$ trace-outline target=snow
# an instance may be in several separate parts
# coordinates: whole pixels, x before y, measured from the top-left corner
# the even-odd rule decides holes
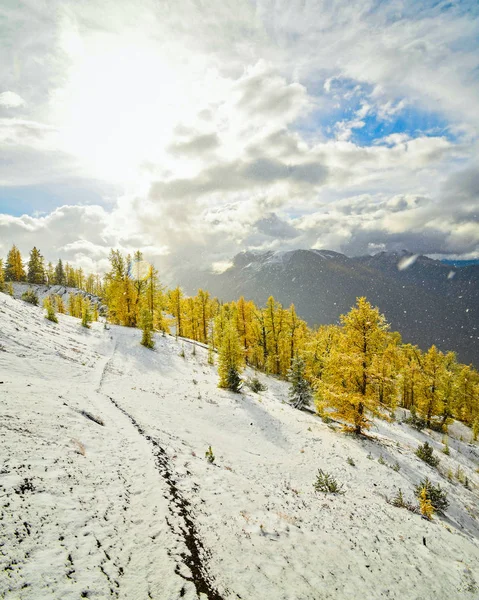
[[[14,297],[20,299],[23,293],[29,290],[33,290],[36,294],[39,300],[39,306],[42,306],[44,299],[53,295],[57,295],[61,297],[65,305],[68,306],[68,301],[70,293],[88,298],[92,303],[97,304],[101,314],[106,308],[101,304],[101,300],[96,296],[79,289],[62,285],[47,285],[23,283],[19,282],[12,283]]]
[[[216,368],[207,364],[207,350],[185,344],[185,358],[179,357],[182,341],[157,335],[154,352],[141,347],[139,330],[112,326],[108,331],[98,322],[86,331],[76,319],[60,314],[58,326],[44,319],[42,310],[0,293],[0,429],[1,443],[0,484],[0,597],[10,599],[114,598],[288,600],[364,598],[415,599],[477,598],[479,593],[478,446],[460,440],[469,430],[460,424],[449,438],[450,456],[441,455],[440,470],[431,468],[413,454],[418,444],[427,439],[439,451],[442,436],[418,432],[399,422],[376,421],[369,440],[344,435],[314,415],[294,410],[286,403],[288,386],[282,381],[259,375],[268,386],[267,392],[234,394],[218,389]],[[436,516],[432,522],[385,502],[400,489],[412,501],[414,486],[426,475],[446,489],[451,505],[444,517]],[[332,473],[344,486],[345,494],[334,496],[314,492],[312,485],[319,468]],[[442,471],[459,467],[469,476],[470,490],[441,476]],[[204,454],[210,444],[217,459],[211,465]],[[86,417],[86,413],[103,422],[103,426]],[[400,471],[389,468],[398,461]],[[356,466],[346,463],[351,456]]]

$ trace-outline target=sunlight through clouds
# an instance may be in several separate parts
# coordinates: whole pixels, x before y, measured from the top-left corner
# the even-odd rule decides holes
[[[478,12],[473,2],[444,6],[432,2],[414,3],[282,3],[217,0],[205,5],[179,0],[175,4],[142,0],[134,5],[123,0],[115,2],[59,2],[31,11],[28,3],[3,5],[0,15],[8,26],[1,37],[4,60],[0,66],[0,140],[4,157],[0,165],[0,212],[9,218],[0,222],[0,250],[4,252],[21,230],[25,250],[31,246],[24,223],[46,233],[42,253],[54,259],[63,247],[72,261],[99,256],[98,248],[147,249],[168,270],[182,261],[202,269],[227,264],[238,251],[321,246],[351,254],[398,247],[436,255],[477,256],[479,249],[476,238],[479,190],[471,173],[477,175],[479,77]],[[77,223],[65,239],[56,211],[76,210]],[[97,240],[89,228],[89,206],[102,208]]]

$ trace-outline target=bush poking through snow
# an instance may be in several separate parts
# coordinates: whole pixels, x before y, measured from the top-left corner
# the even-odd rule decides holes
[[[441,485],[434,486],[430,480],[427,477],[417,485],[415,489],[416,496],[420,499],[424,488],[426,498],[430,500],[434,510],[440,512],[444,512],[449,505],[446,492],[439,486]]]
[[[415,453],[422,460],[431,466],[436,467],[440,462],[438,458],[433,455],[433,449],[431,445],[426,441],[423,445],[418,447]]]
[[[354,467],[355,465],[355,463],[352,457],[348,457],[347,460],[347,462],[349,465]]]
[[[215,461],[215,457],[213,452],[212,449],[211,445],[210,445],[205,453],[205,456],[208,462],[212,463]]]
[[[31,289],[24,291],[21,297],[21,299],[35,306],[38,306],[39,302],[39,300],[37,294]]]
[[[314,489],[321,492],[325,493],[338,494],[344,494],[343,488],[343,484],[338,484],[337,480],[330,474],[319,469],[316,481],[313,484]]]
[[[266,391],[268,389],[266,385],[265,385],[260,381],[258,377],[254,376],[256,377],[248,378],[245,382],[245,383],[254,393],[258,393],[262,391]]]
[[[416,412],[414,407],[413,406],[410,412],[410,416],[404,421],[408,424],[419,431],[423,430],[426,426],[427,425],[425,420],[417,416]]]
[[[417,514],[419,511],[418,507],[404,498],[403,494],[401,489],[399,489],[395,497],[391,500],[386,497],[386,501],[390,504],[398,508],[404,508],[412,512]]]

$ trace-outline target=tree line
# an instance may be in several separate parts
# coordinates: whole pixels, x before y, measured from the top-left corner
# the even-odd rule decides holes
[[[144,261],[140,250],[130,256],[112,249],[109,256],[110,268],[104,276],[88,275],[58,261],[56,267],[45,267],[40,252],[34,247],[25,271],[18,249],[14,246],[9,252],[4,266],[0,265],[0,290],[8,280],[71,285],[100,296],[108,309],[108,320],[113,324],[143,328],[143,345],[153,347],[152,331],[170,333],[207,345],[210,362],[218,351],[220,387],[238,388],[239,376],[245,366],[295,382],[302,395],[294,400],[295,406],[302,407],[312,396],[318,413],[337,417],[358,434],[370,426],[370,415],[386,411],[392,414],[398,406],[410,410],[414,423],[445,430],[450,419],[454,418],[474,427],[476,438],[479,428],[479,374],[472,366],[459,363],[453,352],[443,352],[434,346],[425,351],[410,343],[403,343],[400,334],[392,331],[384,316],[364,298],[358,298],[357,303],[337,324],[311,328],[296,313],[294,305],[286,308],[271,296],[262,308],[242,297],[238,301],[223,303],[201,288],[195,296],[186,296],[180,288],[168,289],[161,283],[157,269]],[[71,315],[79,316],[79,307],[74,308],[72,299]]]
[[[82,289],[90,294],[100,296],[102,292],[101,277],[97,274],[85,274],[82,268],[75,268],[59,259],[56,265],[51,262],[47,263],[39,250],[35,247],[30,251],[28,261],[24,262],[18,248],[13,244],[4,262],[0,257],[0,285],[4,286],[9,282],[21,282],[44,285],[58,285]]]

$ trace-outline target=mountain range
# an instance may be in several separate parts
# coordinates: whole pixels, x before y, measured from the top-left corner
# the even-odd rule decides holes
[[[234,257],[232,266],[221,274],[203,273],[190,274],[183,283],[186,291],[192,294],[198,286],[205,288],[222,300],[229,301],[243,296],[262,306],[271,295],[285,306],[294,303],[297,313],[312,326],[337,323],[341,314],[346,314],[355,303],[357,297],[364,296],[384,313],[392,329],[400,332],[404,342],[414,343],[425,350],[433,344],[443,351],[456,351],[459,361],[479,366],[479,265],[475,264],[459,267],[409,252],[381,252],[373,256],[349,257],[335,251],[310,249],[281,252],[241,252]]]

